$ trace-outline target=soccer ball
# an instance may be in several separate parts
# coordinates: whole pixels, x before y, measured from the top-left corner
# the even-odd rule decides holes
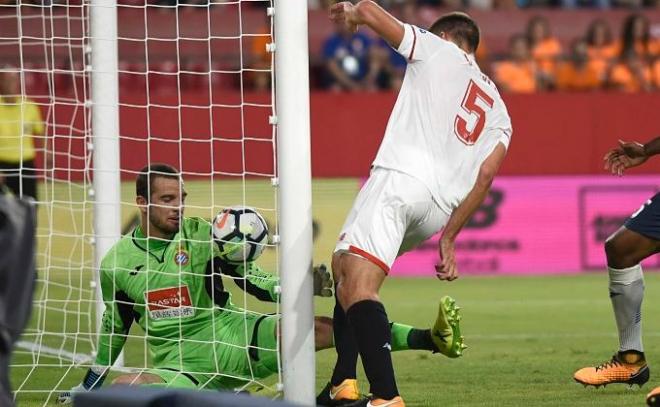
[[[221,257],[228,262],[234,263],[251,262],[255,260],[262,254],[266,244],[268,243],[268,229],[265,219],[252,207],[234,206],[225,209],[216,215],[212,224],[213,237],[221,252]]]

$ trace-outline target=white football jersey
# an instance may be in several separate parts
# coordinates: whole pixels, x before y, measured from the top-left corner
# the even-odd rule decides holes
[[[500,142],[507,148],[512,134],[511,122],[506,108],[495,85],[479,68],[472,56],[467,54],[456,45],[418,27],[404,24],[405,35],[397,51],[407,59],[408,64],[402,86],[387,125],[384,137],[373,165],[403,172],[417,178],[425,184],[440,207],[449,214],[458,206],[474,186],[480,166]]]

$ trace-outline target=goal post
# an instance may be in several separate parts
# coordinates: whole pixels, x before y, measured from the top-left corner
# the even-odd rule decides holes
[[[96,324],[97,338],[100,331],[104,309],[102,298],[99,271],[103,257],[121,237],[120,143],[119,114],[118,53],[117,20],[117,0],[91,0],[90,8],[91,86],[91,100],[93,171],[93,187],[90,191],[94,202],[94,278],[96,298]],[[123,363],[123,354],[114,363],[120,367]]]
[[[230,303],[188,304],[200,313],[223,308],[222,317],[232,314],[232,334],[215,328],[219,317],[202,334],[185,332],[182,324],[176,340],[183,356],[184,345],[203,346],[209,353],[234,351],[225,360],[245,354],[239,367],[178,362],[181,373],[209,376],[215,389],[257,392],[264,397],[281,398],[304,405],[315,405],[315,353],[312,257],[312,214],[307,14],[307,0],[223,0],[211,2],[151,0],[72,0],[65,2],[20,2],[0,6],[0,69],[21,72],[21,95],[41,112],[47,143],[37,147],[39,162],[46,153],[54,157],[52,167],[37,162],[39,177],[37,203],[39,216],[36,253],[38,273],[32,319],[14,353],[11,368],[14,396],[19,405],[52,405],[60,394],[80,384],[87,369],[94,365],[104,307],[98,273],[101,260],[122,235],[131,232],[141,217],[135,205],[135,177],[147,163],[165,163],[177,168],[186,182],[186,216],[211,223],[220,210],[233,206],[249,206],[261,213],[269,224],[271,240],[257,263],[262,270],[279,278],[279,287],[273,287],[272,303],[247,291],[247,277],[226,273],[218,278]],[[152,332],[133,321],[120,357],[105,384],[123,373],[143,373],[154,367],[149,340]],[[132,294],[134,303],[151,307],[149,292],[180,301],[169,308],[184,308],[183,297],[171,297],[173,285],[140,289]],[[267,326],[278,326],[281,334],[264,344],[252,342],[258,321],[274,314]],[[264,352],[268,366],[254,366],[253,351]],[[158,266],[146,266],[144,275],[158,272]],[[147,265],[150,250],[143,249]]]
[[[307,405],[315,405],[315,366],[312,257],[312,214],[309,101],[309,78],[307,18],[307,0],[275,0],[275,74],[278,172],[279,184],[280,250],[279,265],[282,289],[281,305],[282,313],[282,371],[285,399]]]

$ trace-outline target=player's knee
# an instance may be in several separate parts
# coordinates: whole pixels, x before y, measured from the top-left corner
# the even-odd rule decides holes
[[[625,236],[620,233],[617,233],[606,240],[604,247],[608,266],[612,268],[621,269],[632,267],[639,263],[642,259],[638,257],[634,250],[630,251],[630,244],[626,244],[625,240]]]
[[[326,317],[315,317],[315,334],[316,350],[320,350],[330,348],[333,346],[333,323],[332,318]]]
[[[615,268],[627,268],[635,264],[627,265],[630,261],[626,258],[628,257],[623,248],[621,243],[621,239],[616,234],[607,239],[604,245],[605,252],[608,266]]]
[[[164,383],[163,379],[159,376],[154,374],[146,373],[142,373],[140,374],[129,374],[121,375],[114,379],[112,383],[114,385],[139,385],[159,383]]]
[[[121,375],[114,379],[112,382],[113,385],[137,385],[142,384],[142,380],[140,376],[141,375],[133,374],[127,374],[125,375]]]
[[[349,279],[345,279],[344,283],[338,287],[337,294],[340,304],[346,312],[353,305],[358,302],[367,300],[380,301],[377,291],[368,287],[352,284]]]

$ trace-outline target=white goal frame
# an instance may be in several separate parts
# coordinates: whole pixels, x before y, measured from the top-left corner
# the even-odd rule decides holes
[[[277,153],[278,215],[280,253],[278,266],[281,278],[281,339],[283,391],[286,400],[306,405],[315,405],[315,363],[312,252],[312,219],[308,55],[307,25],[307,0],[275,0],[273,12],[275,20],[275,44],[272,48],[275,56],[275,97],[276,115],[270,119],[277,131]],[[95,263],[97,304],[97,333],[103,310],[98,272],[100,262],[104,255],[121,236],[120,225],[120,179],[117,8],[117,0],[91,0],[90,11],[91,41],[92,123],[94,190]]]
[[[275,0],[275,77],[277,124],[277,165],[279,182],[278,211],[281,235],[279,265],[282,289],[281,302],[282,321],[281,325],[282,339],[281,343],[284,395],[286,400],[308,405],[315,405],[315,362],[312,254],[312,221],[309,92],[309,72],[307,6],[307,0]]]

